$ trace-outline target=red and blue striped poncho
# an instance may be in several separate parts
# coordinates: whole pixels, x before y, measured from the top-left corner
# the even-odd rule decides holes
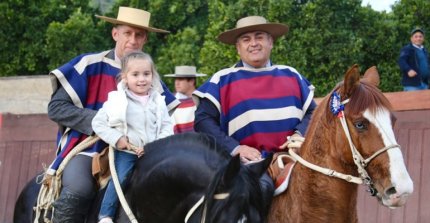
[[[193,132],[194,130],[194,114],[196,109],[196,105],[191,97],[190,98],[180,99],[180,103],[172,115],[173,116],[175,125],[174,126],[174,133],[176,134],[188,132]]]
[[[292,135],[296,127],[301,121],[313,100],[314,88],[310,83],[293,68],[288,66],[274,65],[266,68],[256,69],[251,69],[243,67],[230,68],[219,71],[215,74],[194,92],[197,97],[209,99],[218,109],[220,113],[220,124],[221,130],[231,137],[238,141],[242,145],[247,145],[262,150],[274,152],[278,150],[278,147],[284,143],[287,135]]]
[[[91,54],[84,54],[77,57],[50,73],[54,92],[57,88],[57,81],[61,84],[77,107],[99,110],[107,99],[108,93],[116,89],[117,84],[116,79],[120,71],[120,63],[111,58],[114,53],[110,50],[99,53]],[[49,172],[55,172],[58,168],[65,157],[72,149],[88,136],[72,129],[66,129],[63,131],[59,131],[57,137],[57,156],[51,165]],[[164,95],[166,104],[169,110],[177,106],[180,103],[162,82],[163,90],[162,95]],[[85,154],[91,156],[98,152],[102,151],[107,145],[103,141],[98,141],[95,145],[84,150],[81,154]]]

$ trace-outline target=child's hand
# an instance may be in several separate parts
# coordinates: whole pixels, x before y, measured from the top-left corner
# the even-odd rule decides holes
[[[140,148],[136,148],[135,151],[138,157],[141,157],[144,153],[144,149],[139,147]]]
[[[116,148],[120,150],[122,150],[126,149],[128,144],[128,140],[127,137],[123,136],[117,141],[116,146]]]

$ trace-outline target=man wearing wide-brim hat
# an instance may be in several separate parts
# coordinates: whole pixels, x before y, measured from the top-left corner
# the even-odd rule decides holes
[[[115,48],[101,52],[80,55],[50,73],[54,92],[48,106],[48,114],[50,119],[58,123],[60,127],[58,141],[57,140],[58,150],[57,156],[47,171],[47,175],[55,175],[58,168],[66,155],[87,136],[94,134],[91,124],[93,118],[106,99],[109,92],[116,89],[116,78],[121,68],[120,60],[127,54],[134,51],[141,51],[144,45],[148,40],[148,32],[168,33],[168,31],[156,28],[150,26],[150,13],[144,10],[126,7],[119,7],[118,16],[114,18],[96,15],[99,18],[115,25],[112,29],[111,35],[115,42]],[[66,165],[62,178],[62,189],[58,199],[54,203],[53,222],[85,222],[85,216],[88,211],[96,193],[96,187],[91,170],[92,156],[102,151],[107,145],[99,141],[74,157]],[[166,104],[170,110],[180,103],[162,82],[161,92],[165,97]]]
[[[313,99],[314,87],[295,69],[289,66],[273,64],[270,57],[274,41],[288,32],[288,28],[285,24],[268,22],[263,16],[250,16],[238,20],[235,28],[225,31],[218,36],[218,40],[226,44],[235,45],[240,59],[234,66],[217,72],[194,93],[199,99],[199,104],[195,116],[195,131],[204,132],[214,136],[218,142],[224,143],[232,155],[240,154],[242,162],[246,163],[262,159],[269,153],[283,151],[287,146],[286,137],[293,135],[297,137],[305,132],[312,113],[316,105]],[[263,196],[267,214],[274,188],[274,183],[267,173],[260,180],[263,192]]]
[[[197,73],[195,66],[176,66],[174,74],[167,74],[163,76],[167,77],[171,77],[175,78],[175,95],[182,103],[177,107],[172,115],[174,122],[174,130],[175,134],[194,131],[194,113],[196,109],[196,106],[191,96],[194,91],[195,91],[197,83],[197,77],[203,77],[207,74]]]

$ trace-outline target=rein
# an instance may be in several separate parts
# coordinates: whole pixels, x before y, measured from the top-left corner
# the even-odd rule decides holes
[[[332,113],[338,117],[341,123],[350,147],[353,159],[360,177],[339,173],[334,170],[326,168],[321,167],[314,164],[310,163],[302,158],[292,150],[288,151],[290,155],[300,163],[305,166],[311,169],[324,174],[328,176],[335,177],[342,179],[348,182],[359,184],[366,184],[368,187],[368,191],[373,196],[377,195],[378,192],[374,186],[371,178],[365,169],[370,162],[379,155],[388,150],[394,148],[399,148],[400,146],[396,144],[390,145],[382,148],[372,154],[369,158],[365,159],[363,157],[353,144],[344,113],[344,105],[349,102],[349,98],[343,101],[340,101],[340,95],[335,91],[331,97],[330,104]]]
[[[202,196],[193,206],[188,212],[185,218],[184,222],[187,223],[189,219],[194,213],[197,209],[199,207],[200,207],[205,200],[205,196]],[[213,198],[217,200],[221,200],[226,199],[229,195],[229,193],[221,193],[219,194],[214,194],[214,196]],[[205,201],[204,206],[204,208],[200,223],[204,223],[206,220],[207,204]]]
[[[54,176],[46,172],[38,176],[37,183],[42,183],[37,199],[36,207],[33,207],[35,214],[34,223],[38,222],[43,211],[44,213],[43,218],[43,222],[48,223],[52,222],[51,219],[54,209],[52,205],[54,201],[58,198],[61,190],[61,182],[63,171],[68,163],[74,156],[95,143],[100,139],[97,135],[89,136],[77,145],[69,152],[61,163]],[[44,176],[41,182],[38,181],[39,176]],[[47,215],[50,214],[50,216]]]
[[[114,184],[114,187],[118,196],[119,200],[124,211],[129,219],[131,223],[138,223],[138,222],[135,216],[129,206],[126,200],[119,181],[115,166],[114,149],[112,146],[109,146],[109,155],[108,153],[109,159],[109,166],[111,173],[112,180]],[[129,143],[128,142],[127,149],[129,150],[136,151],[137,147]]]

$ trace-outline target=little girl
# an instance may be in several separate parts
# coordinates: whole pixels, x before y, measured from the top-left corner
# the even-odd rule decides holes
[[[110,92],[107,100],[92,121],[92,127],[97,135],[111,146],[115,148],[115,166],[120,184],[123,188],[126,179],[133,168],[138,157],[142,156],[144,152],[144,145],[153,141],[173,134],[173,125],[163,98],[157,89],[161,88],[159,75],[151,58],[148,54],[141,52],[133,52],[124,57],[121,62],[122,68],[120,74],[121,80],[118,84],[117,91]],[[111,178],[108,184],[101,206],[99,214],[99,223],[112,223],[115,216],[115,212],[118,205],[118,198]]]

